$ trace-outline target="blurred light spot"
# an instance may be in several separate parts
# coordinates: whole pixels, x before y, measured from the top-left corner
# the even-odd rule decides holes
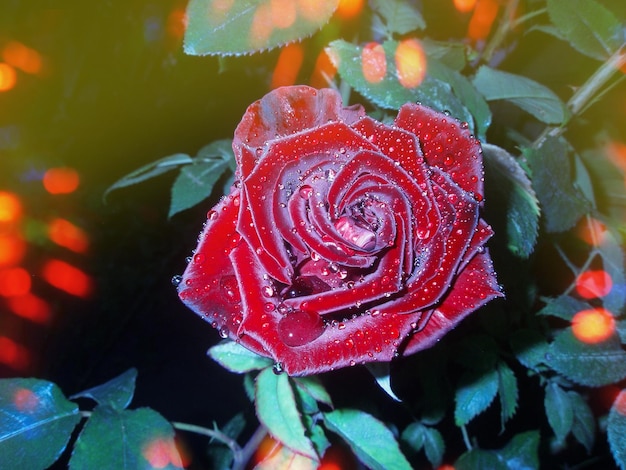
[[[5,63],[0,63],[0,92],[5,91],[11,90],[15,86],[17,79],[17,75],[13,67]]]
[[[454,0],[454,5],[457,10],[458,11],[462,13],[467,13],[473,10],[476,4],[476,0]]]
[[[443,464],[436,469],[439,470],[455,470],[455,467],[452,465],[447,464]]]
[[[613,284],[611,276],[605,270],[588,270],[579,275],[576,280],[576,290],[578,295],[586,299],[592,299],[605,296],[611,291]]]
[[[50,305],[44,300],[30,293],[25,293],[27,294],[8,298],[6,302],[10,310],[16,315],[20,317],[39,324],[48,324],[52,317],[52,313]]]
[[[296,4],[294,0],[270,0],[270,6],[272,14],[272,21],[275,27],[280,28],[289,28],[295,23],[297,16]]]
[[[358,15],[361,11],[363,7],[364,1],[362,0],[340,0],[336,13],[340,17],[344,19],[349,19],[354,17]]]
[[[38,408],[40,403],[39,399],[36,394],[32,391],[28,389],[24,388],[18,388],[15,392],[13,396],[13,403],[18,410],[22,412],[33,412]]]
[[[396,48],[395,57],[396,66],[398,79],[402,86],[406,88],[414,88],[421,84],[426,74],[427,64],[426,56],[420,43],[415,39],[407,39],[400,42]]]
[[[606,146],[606,153],[609,158],[613,164],[622,170],[622,172],[626,172],[626,145],[625,143],[614,141],[616,142],[609,142]]]
[[[254,47],[263,47],[267,44],[274,27],[272,16],[272,12],[270,4],[266,3],[259,5],[254,14],[249,35],[249,42]]]
[[[81,270],[61,260],[50,260],[42,267],[42,277],[51,285],[72,295],[84,298],[89,296],[92,291],[92,282],[90,277]]]
[[[31,285],[31,276],[26,269],[19,267],[12,267],[8,268],[0,269],[0,296],[7,297],[11,297],[24,295],[30,291]]]
[[[615,321],[612,314],[604,308],[595,308],[581,311],[575,314],[572,320],[572,330],[576,338],[583,342],[592,344],[601,342],[606,340],[614,334],[615,328]]]
[[[279,442],[273,438],[268,434],[263,439],[257,448],[254,454],[253,460],[252,460],[255,464],[270,458],[278,452],[279,452],[282,446],[280,442]]]
[[[468,27],[468,37],[475,41],[485,39],[489,34],[493,23],[497,15],[499,7],[497,0],[478,0],[476,5]]]
[[[142,454],[152,467],[157,469],[164,468],[170,465],[180,468],[184,467],[182,461],[174,442],[172,439],[157,438],[148,443],[143,449]]]
[[[78,188],[80,181],[79,175],[77,171],[71,168],[58,167],[60,168],[51,168],[46,171],[43,178],[43,184],[45,189],[51,194],[65,194],[74,192]]]
[[[30,364],[30,353],[25,347],[17,343],[8,337],[0,336],[0,362],[16,370],[26,370]]]
[[[167,19],[167,26],[166,26],[168,35],[173,38],[178,39],[182,38],[186,29],[187,22],[187,18],[186,14],[185,9],[181,8],[177,8],[170,12]]]
[[[4,191],[0,191],[0,223],[7,223],[15,222],[21,217],[22,213],[22,206],[19,198],[15,194],[8,192]]]
[[[606,236],[607,228],[605,224],[593,218],[588,218],[587,220],[583,220],[577,230],[578,236],[587,243],[592,246],[599,246],[603,243]]]
[[[322,50],[317,57],[313,72],[312,73],[310,81],[310,85],[315,88],[322,88],[329,87],[337,71],[326,50]]]
[[[298,10],[303,18],[309,21],[319,23],[328,14],[332,13],[333,10],[332,5],[336,3],[331,0],[297,0]]]
[[[16,234],[0,234],[0,267],[13,266],[17,265],[22,259],[26,250],[26,243],[20,235]]]
[[[5,62],[29,74],[36,74],[40,72],[42,67],[42,60],[40,54],[35,50],[17,41],[11,41],[3,47],[2,56]]]
[[[80,228],[65,219],[58,218],[51,221],[48,225],[48,237],[56,244],[64,247],[78,253],[84,253],[88,250],[89,242],[88,235]]]
[[[614,403],[613,404],[615,411],[624,416],[626,416],[626,390],[622,390],[616,398]]]
[[[304,58],[304,52],[301,44],[297,43],[292,43],[282,48],[272,75],[271,86],[272,89],[282,86],[289,86],[295,84],[299,72]]]
[[[385,52],[382,45],[375,42],[371,42],[365,45],[361,53],[362,72],[367,82],[374,84],[381,82],[384,78],[387,72],[387,64]]]

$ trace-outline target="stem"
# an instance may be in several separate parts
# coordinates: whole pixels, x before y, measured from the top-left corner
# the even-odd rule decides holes
[[[569,100],[566,105],[572,115],[571,117],[581,114],[587,109],[596,95],[601,89],[610,79],[616,71],[626,64],[626,56],[625,45],[622,45],[607,61],[602,63],[601,65],[581,87],[579,87]],[[549,137],[556,137],[560,135],[565,131],[565,126],[561,127],[547,127],[535,141],[532,147],[537,148]]]
[[[513,21],[514,15],[518,5],[518,0],[511,0],[506,4],[506,9],[500,19],[500,21],[497,29],[485,47],[481,55],[481,59],[486,63],[490,62],[496,50],[504,40],[509,31],[512,29],[514,23]]]
[[[259,426],[243,448],[239,449],[238,453],[234,454],[234,462],[231,470],[243,470],[255,451],[267,434],[267,430],[263,426]]]
[[[473,447],[469,438],[465,425],[464,425],[460,427],[462,434],[463,440],[468,451],[471,451]]]

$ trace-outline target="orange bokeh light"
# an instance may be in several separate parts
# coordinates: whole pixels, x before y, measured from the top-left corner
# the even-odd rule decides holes
[[[187,24],[187,18],[185,10],[181,8],[178,8],[171,11],[167,19],[167,25],[166,29],[169,36],[175,39],[179,39],[182,38],[185,32]]]
[[[78,253],[84,253],[88,250],[89,244],[89,238],[85,231],[65,219],[57,218],[48,223],[48,235],[51,240],[58,245],[69,249]]]
[[[25,388],[21,388],[16,390],[13,396],[13,403],[18,410],[22,412],[33,412],[38,408],[40,403],[39,399],[36,394],[32,391]]]
[[[44,300],[31,293],[26,293],[22,295],[10,297],[6,301],[9,309],[16,315],[20,317],[39,324],[47,324],[50,322],[52,315],[52,311],[50,305]]]
[[[402,86],[409,88],[415,88],[421,84],[426,74],[427,66],[427,61],[426,56],[420,43],[415,39],[407,39],[400,42],[396,48],[395,59],[398,79]]]
[[[31,285],[31,276],[24,268],[18,267],[8,267],[0,270],[0,296],[5,297],[12,297],[24,295],[30,291]]]
[[[0,92],[5,91],[11,90],[15,85],[17,81],[17,75],[14,68],[8,64],[4,63],[0,63]]]
[[[613,286],[613,282],[611,277],[605,270],[588,270],[579,275],[576,280],[576,291],[578,295],[586,299],[591,299],[606,296],[611,290]]]
[[[45,190],[51,194],[66,194],[74,192],[79,187],[80,179],[78,172],[72,168],[62,167],[58,168],[52,168],[46,171],[43,178],[43,183]]]
[[[468,37],[473,40],[476,41],[485,39],[490,33],[493,23],[498,13],[499,5],[497,0],[478,0],[475,6],[468,28]]]
[[[4,364],[16,370],[24,370],[28,368],[30,364],[30,354],[27,349],[10,338],[2,336],[0,336],[0,363]]]
[[[297,18],[297,12],[295,0],[270,0],[270,4],[272,20],[273,25],[277,28],[288,28],[293,25]]]
[[[460,12],[461,13],[467,13],[473,10],[476,4],[477,0],[453,0],[456,10]]]
[[[91,278],[81,270],[64,261],[58,260],[50,260],[42,267],[42,277],[51,285],[72,295],[83,298],[88,297],[91,293],[93,288]]]
[[[624,416],[626,416],[626,390],[622,390],[617,396],[613,405],[615,411]]]
[[[27,73],[32,74],[40,73],[42,66],[42,60],[40,54],[35,50],[17,41],[11,41],[3,47],[2,56],[6,63]]]
[[[282,86],[289,86],[296,83],[297,77],[304,59],[304,52],[301,44],[297,43],[291,43],[284,47],[281,51],[272,75],[271,88],[273,89]]]
[[[0,234],[0,267],[15,266],[22,260],[26,250],[26,243],[20,235],[11,233],[5,234]]]
[[[380,83],[385,78],[387,71],[387,64],[385,50],[381,44],[374,42],[370,42],[364,46],[361,55],[362,72],[366,81],[373,84]]]
[[[318,56],[311,76],[310,83],[311,87],[320,88],[328,87],[336,74],[337,70],[326,50],[322,50]]]
[[[578,227],[577,232],[578,236],[587,243],[592,246],[600,246],[604,241],[606,237],[607,227],[605,224],[593,218],[588,218],[587,220],[583,220]]]
[[[18,221],[22,214],[22,206],[19,198],[13,193],[4,191],[0,191],[0,223],[9,223]]]
[[[356,16],[360,13],[362,9],[364,4],[364,0],[340,0],[338,7],[336,11],[336,14],[343,19],[348,19],[352,18]]]
[[[142,454],[152,467],[157,469],[164,468],[170,465],[180,468],[183,468],[183,463],[180,455],[177,449],[173,439],[158,438],[149,442],[143,449]]]
[[[254,14],[250,30],[249,37],[250,44],[255,47],[263,47],[267,43],[274,28],[271,6],[267,3],[258,6]]]
[[[605,341],[613,335],[615,330],[615,321],[612,314],[604,308],[596,308],[594,309],[584,310],[576,313],[572,319],[572,330],[575,337],[583,342],[593,344]]]

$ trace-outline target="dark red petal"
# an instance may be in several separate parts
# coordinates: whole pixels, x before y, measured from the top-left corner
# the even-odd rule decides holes
[[[432,346],[442,337],[468,315],[494,298],[503,296],[501,290],[497,283],[491,260],[487,252],[483,252],[474,256],[457,278],[442,303],[432,312],[426,324],[421,331],[416,332],[409,341],[403,354],[409,355]]]
[[[235,202],[239,196],[238,189],[234,191],[215,206],[208,214],[208,219],[195,253],[187,267],[178,286],[179,297],[188,307],[220,331],[220,335],[236,338],[236,333],[242,320],[241,295],[230,255],[235,248],[243,244],[235,230],[239,207]],[[261,354],[263,350],[254,340],[244,345],[250,349]]]
[[[249,106],[235,132],[233,142],[233,148],[243,175],[247,175],[255,165],[258,156],[257,151],[267,142],[326,124],[332,121],[344,122],[350,124],[366,114],[360,105],[344,109],[340,94],[331,89],[318,90],[307,86],[293,86],[277,88]]]
[[[482,149],[478,140],[472,136],[467,127],[452,117],[446,116],[425,106],[409,103],[401,107],[395,121],[396,125],[413,133],[418,137],[424,157],[429,165],[438,167],[449,174],[460,187],[469,192],[477,195],[477,199],[481,202],[484,195],[483,186],[484,177],[482,161]]]

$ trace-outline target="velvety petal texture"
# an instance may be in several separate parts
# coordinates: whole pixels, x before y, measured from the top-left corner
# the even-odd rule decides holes
[[[233,147],[237,161],[236,179],[230,193],[208,212],[206,225],[178,289],[181,300],[219,330],[221,337],[229,337],[258,354],[272,358],[289,375],[307,375],[362,363],[388,360],[430,347],[470,313],[501,294],[485,244],[493,232],[478,214],[483,200],[482,149],[465,124],[417,103],[402,106],[393,125],[386,125],[367,117],[361,107],[343,108],[339,94],[332,90],[297,86],[276,89],[249,107],[235,132]]]

